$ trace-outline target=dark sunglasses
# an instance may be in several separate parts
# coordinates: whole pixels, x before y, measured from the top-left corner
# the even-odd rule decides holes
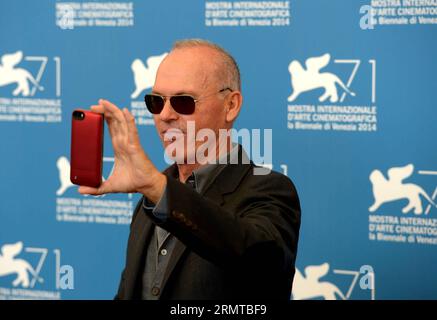
[[[195,110],[195,106],[196,102],[200,101],[201,99],[195,99],[193,96],[184,94],[180,95],[167,96],[163,96],[156,94],[146,94],[144,98],[146,106],[150,113],[155,114],[160,114],[164,107],[168,98],[172,107],[177,113],[187,115],[193,114]],[[233,90],[228,87],[219,91],[207,96],[202,97],[202,99],[213,95],[219,93],[229,90],[232,92]]]

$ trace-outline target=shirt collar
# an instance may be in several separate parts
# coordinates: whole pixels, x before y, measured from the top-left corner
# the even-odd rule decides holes
[[[192,176],[193,174],[195,185],[196,191],[200,193],[204,191],[217,177],[225,167],[229,164],[238,164],[238,153],[240,147],[242,150],[242,162],[245,163],[249,163],[249,159],[246,153],[242,147],[237,143],[232,143],[232,147],[230,151],[220,156],[217,163],[208,164],[204,165],[197,169],[193,171]]]

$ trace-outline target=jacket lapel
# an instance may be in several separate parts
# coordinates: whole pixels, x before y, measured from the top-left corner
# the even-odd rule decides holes
[[[220,205],[224,204],[224,199],[223,195],[232,192],[236,189],[247,172],[253,165],[251,162],[249,164],[239,163],[237,164],[228,164],[216,178],[214,182],[209,184],[200,194],[203,195],[207,198]],[[171,274],[187,248],[180,240],[177,239],[165,273],[162,287],[164,289]],[[239,155],[240,156],[242,151],[240,146]]]
[[[151,220],[141,211],[137,219],[141,219],[137,223],[140,228],[131,229],[133,230],[137,229],[138,231],[131,235],[133,244],[131,248],[131,252],[129,254],[131,261],[127,264],[130,266],[130,270],[126,270],[126,294],[129,299],[136,298],[141,296],[141,292],[138,292],[141,287],[138,283],[141,283],[141,268],[144,264],[145,258],[146,246],[152,234],[151,232],[153,224]],[[142,207],[140,210],[143,211]]]

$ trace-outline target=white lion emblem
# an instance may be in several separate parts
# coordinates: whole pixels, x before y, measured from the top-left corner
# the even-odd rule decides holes
[[[140,59],[136,59],[132,62],[131,66],[134,76],[135,87],[135,91],[131,95],[131,99],[136,99],[140,95],[142,91],[153,87],[155,80],[156,74],[159,66],[163,59],[166,57],[167,53],[163,53],[162,55],[156,56],[152,56],[147,59],[147,68]]]
[[[422,214],[423,212],[422,202],[420,196],[421,195],[434,206],[437,206],[424,190],[418,185],[410,183],[403,184],[403,180],[411,176],[414,170],[413,164],[409,164],[403,167],[395,167],[388,170],[388,179],[385,178],[381,171],[377,170],[373,170],[369,178],[373,186],[374,204],[369,209],[370,212],[375,212],[383,203],[404,199],[408,199],[408,204],[401,210],[405,214],[411,210],[414,209],[414,214]]]
[[[335,74],[327,72],[320,73],[321,69],[328,65],[330,58],[330,54],[327,53],[319,57],[308,58],[305,63],[306,71],[297,60],[293,60],[289,65],[288,71],[289,70],[291,78],[291,85],[293,92],[288,98],[289,103],[290,102],[294,101],[301,93],[320,88],[324,88],[325,92],[319,97],[319,101],[322,102],[329,98],[331,102],[338,102],[338,96],[336,84],[337,84],[350,95],[355,96],[355,93],[351,92]]]
[[[12,54],[4,54],[1,59],[0,72],[0,86],[5,86],[14,83],[18,84],[13,93],[14,96],[21,94],[24,96],[28,96],[30,94],[29,81],[36,86],[36,88],[42,91],[44,88],[40,86],[31,73],[26,70],[22,68],[14,68],[17,64],[21,62],[23,55],[22,51],[18,51]]]
[[[23,243],[20,241],[14,244],[6,244],[2,246],[0,258],[0,276],[5,276],[16,273],[17,277],[12,284],[15,287],[21,285],[25,288],[29,287],[29,273],[33,275],[39,282],[43,281],[36,273],[30,264],[26,261],[22,259],[13,259],[21,252],[23,248]]]
[[[294,279],[292,294],[294,300],[312,299],[322,297],[326,300],[337,300],[337,296],[346,301],[346,298],[339,288],[333,284],[325,281],[321,283],[320,279],[328,273],[330,268],[329,263],[324,263],[320,265],[310,266],[305,267],[305,277],[296,267],[296,271]]]
[[[60,186],[56,192],[58,196],[62,195],[67,189],[75,185],[70,181],[70,165],[69,160],[64,156],[62,156],[58,158],[57,163],[58,170],[59,176]]]

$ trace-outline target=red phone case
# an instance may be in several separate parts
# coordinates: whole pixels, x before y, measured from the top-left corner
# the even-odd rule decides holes
[[[71,142],[70,164],[71,166],[70,175],[70,179],[73,184],[95,187],[97,187],[102,183],[103,141],[104,118],[102,114],[94,113],[90,111],[79,109],[73,110],[72,119]]]

